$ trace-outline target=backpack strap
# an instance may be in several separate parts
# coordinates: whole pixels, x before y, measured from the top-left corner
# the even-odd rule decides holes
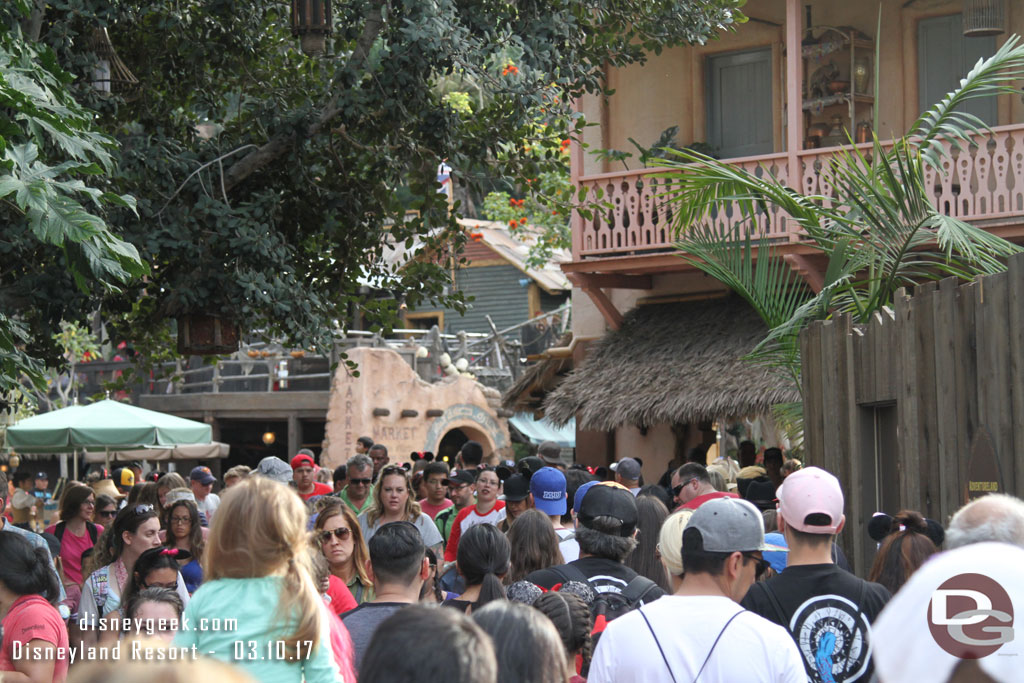
[[[562,582],[576,581],[591,585],[588,577],[577,567],[571,563],[550,568],[562,579]]]
[[[735,618],[739,616],[739,615],[747,610],[741,609],[731,617],[722,628],[711,647],[699,671],[694,679],[694,683],[697,683],[701,675],[712,655],[718,643],[725,631]]]
[[[658,586],[655,582],[648,578],[637,574],[627,585],[620,595],[631,605],[638,604],[649,591]]]
[[[60,520],[55,526],[54,536],[61,542],[64,534],[65,528],[65,522]]]
[[[641,608],[636,611],[640,614],[648,628],[662,657],[673,683],[677,683],[674,673],[657,636],[647,617]]]
[[[86,525],[88,533],[93,545],[95,545],[97,540],[98,534],[98,529],[96,525],[91,522],[87,522]],[[63,524],[63,522],[60,523]]]

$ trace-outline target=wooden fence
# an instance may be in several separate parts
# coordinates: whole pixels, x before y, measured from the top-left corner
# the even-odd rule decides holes
[[[951,278],[918,286],[912,296],[900,289],[893,307],[875,315],[868,324],[854,324],[847,315],[812,325],[801,334],[806,453],[809,464],[821,466],[838,476],[846,493],[847,526],[842,540],[858,573],[867,574],[876,546],[866,534],[866,524],[873,512],[914,509],[946,525],[951,515],[969,498],[993,491],[1024,493],[1024,462],[1017,452],[1024,451],[1024,256],[1011,257],[1008,271],[967,283]]]

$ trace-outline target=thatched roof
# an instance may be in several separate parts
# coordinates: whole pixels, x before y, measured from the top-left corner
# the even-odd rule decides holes
[[[517,413],[521,412],[534,413],[541,411],[544,398],[560,384],[573,367],[573,360],[570,356],[562,358],[551,358],[540,360],[527,367],[522,375],[502,396],[502,407]],[[572,333],[567,333],[557,342],[556,347],[567,347],[572,339]]]
[[[644,427],[764,414],[775,404],[800,400],[797,389],[783,377],[742,359],[768,332],[762,320],[738,297],[691,302],[641,306],[627,314],[620,330],[608,333],[592,347],[586,360],[546,397],[544,404],[546,418],[559,425],[576,416],[579,429],[609,431],[626,424]]]

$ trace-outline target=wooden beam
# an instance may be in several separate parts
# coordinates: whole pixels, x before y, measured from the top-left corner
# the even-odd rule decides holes
[[[652,275],[636,275],[605,273],[567,273],[568,279],[579,287],[623,289],[632,289],[649,290],[653,288]]]
[[[824,281],[823,274],[811,263],[807,257],[797,254],[786,254],[783,258],[790,266],[794,271],[802,277],[815,294],[820,293],[824,285]]]
[[[611,329],[618,331],[620,329],[623,321],[623,316],[617,309],[613,303],[602,289],[590,287],[583,287],[582,290],[589,296],[603,316]]]
[[[803,32],[801,12],[801,0],[787,0],[786,5],[785,35],[786,39],[786,132],[787,174],[791,186],[800,187],[793,179],[803,177],[797,154],[802,147],[803,128],[802,123],[803,116],[802,45],[801,41]]]

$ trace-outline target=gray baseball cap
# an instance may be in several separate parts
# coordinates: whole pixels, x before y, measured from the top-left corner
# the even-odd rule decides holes
[[[773,546],[765,544],[763,518],[761,512],[752,504],[745,500],[734,498],[716,498],[704,503],[695,511],[686,527],[687,532],[692,529],[700,531],[703,544],[702,551],[712,553],[725,553],[775,550]],[[684,533],[683,541],[684,551],[697,549],[688,547],[687,539],[694,537],[688,533]]]
[[[641,466],[638,461],[629,457],[625,457],[616,464],[615,472],[621,476],[625,480],[638,480],[641,475]]]
[[[257,466],[256,473],[271,479],[280,483],[287,484],[292,480],[292,471],[289,465],[281,459],[274,456],[268,456],[261,460]]]

